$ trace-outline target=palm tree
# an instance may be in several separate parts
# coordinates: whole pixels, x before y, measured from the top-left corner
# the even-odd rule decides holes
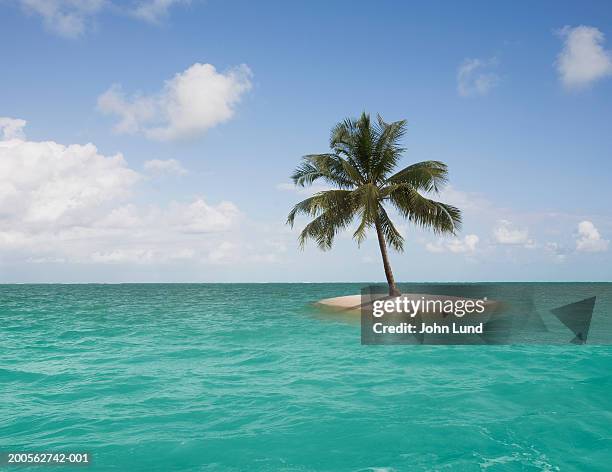
[[[404,217],[418,226],[431,229],[436,233],[457,233],[461,223],[461,214],[459,208],[427,198],[424,194],[437,194],[447,179],[447,165],[438,161],[424,161],[413,164],[393,173],[404,150],[398,143],[406,131],[406,120],[385,123],[379,115],[373,124],[368,114],[363,113],[359,119],[346,119],[331,130],[330,153],[306,155],[291,177],[295,185],[303,187],[320,179],[336,189],[319,192],[295,205],[288,216],[287,223],[293,227],[296,215],[303,214],[313,218],[305,227],[298,238],[302,249],[308,239],[313,239],[322,250],[330,249],[337,234],[358,217],[359,224],[353,235],[359,245],[364,240],[368,229],[373,227],[376,231],[390,296],[397,296],[401,294],[396,285],[388,256],[387,245],[399,252],[403,251],[404,240],[387,213],[385,206],[390,204]]]

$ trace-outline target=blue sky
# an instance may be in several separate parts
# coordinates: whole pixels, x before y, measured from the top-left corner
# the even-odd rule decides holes
[[[0,117],[5,117],[4,146],[0,148],[0,282],[233,281],[372,281],[384,278],[373,238],[358,249],[348,234],[339,237],[334,251],[297,250],[296,233],[283,225],[290,207],[305,195],[288,188],[289,176],[302,154],[326,151],[329,130],[338,120],[367,111],[380,114],[387,120],[408,119],[405,163],[433,158],[449,164],[451,186],[441,197],[464,209],[465,227],[457,239],[441,239],[406,225],[407,250],[391,257],[398,280],[610,280],[611,196],[612,8],[608,2],[469,2],[346,2],[152,1],[112,3],[108,0],[0,1],[4,65],[0,81]]]

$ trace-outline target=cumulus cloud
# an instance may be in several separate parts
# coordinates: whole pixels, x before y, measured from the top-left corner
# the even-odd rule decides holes
[[[29,224],[81,219],[86,218],[90,208],[99,206],[108,201],[126,195],[133,183],[138,180],[139,175],[128,167],[122,155],[107,156],[101,155],[93,144],[82,145],[74,144],[66,146],[52,141],[36,142],[17,140],[0,141],[0,213],[3,218],[11,217]]]
[[[497,226],[493,231],[495,240],[498,244],[507,245],[521,245],[527,247],[533,247],[535,244],[533,240],[529,239],[529,232],[527,228],[516,228],[510,221],[504,220],[500,220]]]
[[[26,121],[22,119],[17,119],[6,117],[0,117],[0,135],[1,139],[5,140],[18,139],[24,139],[25,135],[23,129],[26,125]]]
[[[239,228],[244,218],[236,205],[230,201],[210,202],[202,197],[143,206],[129,202],[136,194],[141,175],[132,169],[121,154],[107,156],[99,152],[93,144],[62,144],[52,141],[39,142],[22,139],[0,139],[0,261],[19,263],[155,264],[189,260],[193,263],[215,263],[229,258],[219,256],[220,243],[233,244],[231,254],[234,261],[269,262],[274,259],[272,251],[259,252],[260,248],[242,244]],[[250,234],[248,244],[254,244]]]
[[[599,29],[589,26],[578,26],[573,28],[569,26],[561,29],[560,34],[564,41],[563,49],[558,56],[556,64],[560,79],[564,86],[571,88],[578,88],[586,86],[602,78],[612,75],[612,53],[603,47],[605,39],[604,35]]]
[[[172,159],[162,160],[158,159],[155,159],[144,162],[144,169],[155,175],[167,174],[180,175],[184,175],[188,173],[188,172],[177,159]]]
[[[219,124],[227,121],[234,116],[235,108],[246,92],[250,90],[252,73],[246,64],[236,67],[225,73],[219,73],[213,65],[196,63],[183,72],[177,74],[166,82],[161,92],[154,95],[136,95],[130,98],[126,96],[119,85],[114,85],[98,98],[98,109],[104,113],[118,116],[120,120],[114,128],[118,133],[141,133],[150,138],[158,140],[171,140],[196,136]]]
[[[22,7],[27,13],[37,15],[41,18],[46,29],[65,38],[75,38],[84,34],[93,23],[96,16],[103,12],[111,12],[123,14],[144,20],[151,23],[157,23],[167,15],[169,9],[175,5],[189,3],[189,0],[153,0],[131,1],[95,0],[18,0]]]
[[[500,83],[500,77],[490,70],[498,64],[495,58],[487,60],[474,58],[464,60],[460,65],[457,71],[457,90],[459,95],[463,97],[480,96],[486,95],[495,87]]]
[[[453,253],[472,253],[476,251],[478,242],[480,240],[478,236],[474,234],[469,234],[462,238],[457,238],[445,240],[446,239],[441,239],[434,243],[428,242],[425,247],[427,251],[434,253],[450,252]]]
[[[579,223],[578,228],[578,236],[576,240],[576,250],[582,252],[602,252],[607,251],[609,244],[609,240],[603,239],[598,230],[592,222],[586,220]]]

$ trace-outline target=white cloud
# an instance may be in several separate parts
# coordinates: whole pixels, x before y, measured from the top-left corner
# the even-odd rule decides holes
[[[521,245],[530,248],[536,246],[533,240],[529,239],[529,232],[527,228],[516,228],[510,221],[504,220],[500,220],[493,232],[495,240],[498,244],[507,245]]]
[[[172,159],[162,160],[158,159],[155,159],[144,162],[144,169],[155,175],[165,174],[184,175],[188,173],[188,172],[177,159]]]
[[[99,110],[107,114],[116,114],[122,119],[114,126],[114,130],[118,133],[137,133],[140,129],[140,124],[154,119],[156,114],[158,105],[153,97],[147,97],[137,96],[133,98],[131,102],[126,101],[123,91],[119,85],[113,85],[108,90],[98,97],[97,105]]]
[[[187,203],[174,201],[162,206],[151,206],[147,208],[140,208],[132,204],[116,207],[101,218],[97,219],[92,226],[102,230],[140,230],[150,234],[160,230],[165,233],[188,235],[194,235],[225,232],[235,228],[240,218],[240,213],[237,207],[231,202],[223,201],[215,205],[209,204],[204,198],[198,197]]]
[[[171,206],[169,221],[170,225],[185,233],[197,234],[229,231],[238,220],[239,212],[237,207],[231,202],[223,201],[215,206],[210,205],[200,198],[187,205],[181,204],[175,204]]]
[[[24,119],[16,119],[8,117],[0,117],[0,138],[3,140],[20,139],[24,139],[25,137],[23,130],[27,123]]]
[[[141,180],[139,174],[130,168],[121,154],[106,156],[100,153],[93,144],[80,145],[76,144],[65,145],[51,141],[41,142],[29,141],[25,140],[0,140],[0,261],[22,263],[124,263],[145,264],[162,263],[189,259],[194,263],[203,263],[214,259],[219,243],[226,242],[236,245],[233,256],[263,263],[272,259],[254,248],[240,249],[241,232],[237,231],[243,217],[233,202],[225,201],[213,204],[200,197],[185,201],[174,201],[160,205],[138,206],[128,201],[136,191],[136,183]]]
[[[251,87],[252,74],[248,66],[244,65],[234,68],[225,73],[219,73],[213,65],[196,63],[183,72],[177,74],[165,83],[163,90],[155,95],[137,95],[131,98],[126,98],[119,85],[113,86],[98,98],[98,109],[104,113],[116,115],[121,119],[114,129],[120,133],[133,133],[140,132],[153,139],[160,140],[171,140],[196,136],[221,123],[228,121],[234,115],[236,106]]]
[[[478,243],[480,239],[476,234],[468,234],[463,239],[459,238],[455,238],[447,240],[441,239],[434,243],[428,242],[425,247],[427,251],[434,253],[450,252],[455,253],[472,253],[476,251]]]
[[[65,38],[76,38],[82,35],[93,26],[97,16],[105,12],[129,16],[155,24],[168,15],[169,9],[175,5],[184,4],[189,4],[191,0],[150,0],[130,1],[108,0],[17,0],[26,13],[36,15],[41,18],[46,29]]]
[[[582,252],[602,252],[607,251],[609,244],[609,240],[603,239],[598,230],[592,222],[588,221],[581,221],[578,226],[578,237],[576,241],[576,250]]]
[[[460,65],[457,71],[457,90],[459,95],[463,97],[478,96],[486,95],[495,87],[500,83],[500,77],[490,70],[498,64],[495,58],[488,60],[474,58],[464,60]]]
[[[74,144],[67,146],[52,141],[36,142],[17,140],[0,141],[0,205],[0,215],[4,218],[10,217],[31,224],[50,222],[75,221],[88,217],[89,210],[111,200],[126,195],[134,182],[138,181],[139,175],[128,167],[122,155],[108,156],[100,155],[93,144],[80,145]]]
[[[604,49],[603,45],[605,38],[603,33],[598,28],[587,26],[578,26],[573,28],[569,27],[563,28],[560,33],[564,40],[564,46],[557,58],[556,66],[562,83],[569,88],[577,88],[586,86],[599,79],[612,75],[612,52]]]

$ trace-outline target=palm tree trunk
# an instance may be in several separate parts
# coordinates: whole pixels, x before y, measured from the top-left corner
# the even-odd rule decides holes
[[[395,283],[393,274],[389,260],[387,250],[385,239],[378,219],[375,224],[378,240],[383,262],[384,269],[388,285],[389,285],[389,295],[393,297],[401,296],[401,293]]]

